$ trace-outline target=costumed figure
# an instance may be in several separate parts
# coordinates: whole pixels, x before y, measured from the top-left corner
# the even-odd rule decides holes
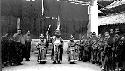
[[[52,57],[53,63],[61,63],[62,61],[63,47],[63,41],[61,37],[61,33],[60,32],[59,27],[58,27],[55,32],[55,36],[53,42],[53,46],[54,44],[52,51]]]
[[[38,60],[36,60],[40,63],[46,63],[47,59],[46,58],[46,40],[44,38],[43,34],[41,34],[40,39],[40,43],[38,43],[37,48],[39,52],[38,53]]]
[[[71,38],[69,42],[67,52],[68,50],[68,60],[71,64],[72,63],[76,62],[78,58],[77,58],[76,54],[77,55],[76,49],[75,45],[76,47],[74,40],[74,38],[71,34],[71,37],[69,38]]]

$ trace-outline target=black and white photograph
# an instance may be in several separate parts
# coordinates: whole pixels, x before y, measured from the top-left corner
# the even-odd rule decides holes
[[[2,71],[125,71],[125,10],[125,0],[1,0],[1,19],[0,17],[1,23],[1,48],[0,46],[1,52],[0,50],[1,54]]]

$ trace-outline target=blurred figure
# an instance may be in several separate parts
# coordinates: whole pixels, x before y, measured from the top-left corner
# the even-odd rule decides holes
[[[37,46],[38,52],[39,50],[38,56],[38,60],[36,60],[40,63],[46,63],[47,59],[46,61],[46,52],[47,54],[46,49],[47,51],[46,42],[46,38],[45,40],[43,34],[41,34],[40,37],[40,41]]]
[[[74,37],[71,35],[70,37],[70,41],[68,42],[68,46],[67,50],[68,54],[68,61],[72,60],[71,59],[71,55],[70,50],[71,47],[75,47]]]
[[[53,42],[54,46],[52,50],[52,55],[53,63],[61,63],[62,61],[63,47],[63,41],[61,37],[61,33],[59,29],[56,29],[55,34],[55,36]],[[57,57],[58,56],[60,57]]]
[[[30,31],[29,31],[24,35],[25,41],[25,50],[24,48],[25,54],[24,53],[26,60],[26,61],[30,61],[29,57],[30,58],[31,43],[31,40],[32,42]]]
[[[123,66],[123,67],[121,71],[125,71],[125,55],[124,57],[125,53],[125,36],[122,36],[120,40],[120,44],[121,52],[121,62]]]
[[[8,51],[9,45],[8,46],[9,42],[8,43],[9,39],[8,35],[9,36],[7,32],[7,35],[6,33],[4,37],[3,35],[1,40],[2,50],[2,62],[3,66],[8,66],[9,64],[9,60],[8,56],[9,58],[9,52],[8,54],[9,49]]]
[[[112,61],[113,67],[114,69],[118,69],[119,65],[118,65],[120,61],[119,62],[120,53],[120,49],[119,44],[120,36],[117,34],[115,34],[113,38],[113,45],[112,50],[113,54],[112,52],[113,56],[112,58],[114,59],[112,60],[113,62]]]
[[[115,28],[115,34],[119,34],[118,35],[120,34],[119,28]]]
[[[83,52],[85,40],[85,36],[83,35],[80,42],[79,53],[79,61],[82,61],[83,59],[83,54],[84,50]]]
[[[110,29],[110,35],[113,35],[114,33],[113,29]]]
[[[93,31],[92,36],[90,40],[90,44],[89,51],[91,54],[92,55],[88,54],[90,55],[88,56],[92,56],[88,58],[91,58],[91,62],[94,63],[98,62],[97,61],[97,58],[95,58],[97,55],[97,48],[98,50],[97,45],[97,41],[98,39],[95,32],[94,33]]]
[[[19,64],[20,65],[23,60],[23,48],[25,47],[24,42],[25,44],[23,36],[21,32],[21,29],[19,29],[18,28],[17,33],[16,32],[13,36],[14,42],[15,40],[15,45],[17,56],[17,64]]]
[[[98,47],[97,59],[98,65],[101,65],[102,63],[102,61],[103,57],[102,59],[103,54],[102,56],[103,48],[103,41],[102,34],[99,34],[98,37],[97,45]]]

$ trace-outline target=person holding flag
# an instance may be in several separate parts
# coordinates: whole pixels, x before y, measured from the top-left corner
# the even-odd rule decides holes
[[[52,50],[52,55],[53,63],[57,63],[55,62],[61,63],[62,61],[63,47],[63,41],[61,37],[60,26],[60,20],[58,15],[58,17],[57,28],[55,32],[55,40],[53,42],[54,46]],[[55,54],[58,53],[60,54]],[[58,57],[57,58],[57,56],[58,56]]]

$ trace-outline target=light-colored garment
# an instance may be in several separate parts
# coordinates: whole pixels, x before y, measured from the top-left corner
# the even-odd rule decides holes
[[[25,40],[24,35],[21,39],[21,43],[24,44],[25,44]]]
[[[22,36],[23,38],[22,34],[15,33],[13,36],[14,40],[17,42],[21,42]]]
[[[45,48],[46,44],[46,39],[44,39],[43,42],[41,41],[37,44],[37,48],[40,48],[40,46],[44,46]]]

